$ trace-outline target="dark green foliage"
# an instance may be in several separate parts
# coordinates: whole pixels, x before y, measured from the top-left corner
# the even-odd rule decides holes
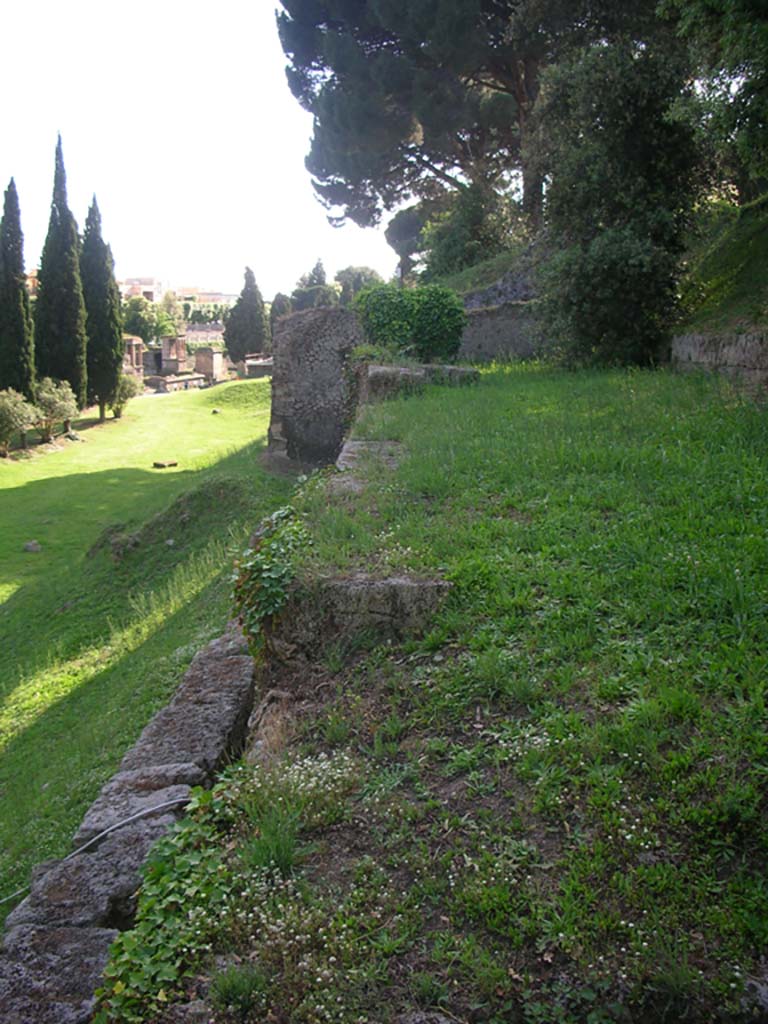
[[[454,292],[436,284],[413,289],[403,289],[393,285],[382,285],[367,289],[359,294],[354,304],[363,326],[367,340],[372,344],[392,347],[426,362],[454,359],[459,349],[466,318],[462,304]]]
[[[141,383],[137,377],[124,374],[120,374],[111,396],[109,400],[109,404],[115,419],[120,419],[125,407],[129,400],[139,395],[142,391],[142,387]]]
[[[0,456],[6,456],[13,435],[31,425],[35,417],[34,407],[26,400],[25,396],[13,389],[0,390]]]
[[[312,270],[309,273],[302,275],[297,284],[298,288],[311,288],[327,285],[327,276],[321,259],[318,259]]]
[[[413,344],[416,356],[424,362],[443,361],[453,361],[458,353],[461,343],[462,335],[467,319],[462,302],[454,292],[440,285],[427,285],[413,290],[414,300],[412,318]]]
[[[285,294],[278,292],[274,297],[271,304],[269,317],[270,321],[270,335],[274,334],[275,325],[277,320],[288,315],[292,312],[292,307],[290,298]]]
[[[547,75],[540,119],[548,131],[542,149],[552,179],[548,195],[548,218],[557,251],[543,274],[548,325],[572,361],[650,364],[657,356],[675,318],[678,276],[685,231],[695,194],[697,156],[691,127],[670,117],[670,107],[682,89],[684,69],[669,54],[627,44],[591,49]]]
[[[354,307],[361,321],[367,341],[371,344],[406,350],[410,344],[414,299],[414,290],[401,288],[392,284],[387,284],[365,290],[356,297]]]
[[[224,331],[224,339],[226,350],[231,359],[236,362],[243,360],[247,354],[262,351],[267,343],[268,335],[268,324],[263,300],[251,269],[246,267],[243,289],[229,315]]]
[[[395,250],[399,258],[398,273],[401,282],[406,282],[411,278],[418,256],[422,248],[422,231],[430,217],[443,206],[431,203],[422,202],[401,210],[392,217],[385,231],[386,242]]]
[[[334,279],[341,287],[340,304],[345,307],[350,305],[355,296],[366,287],[383,283],[381,276],[374,270],[368,267],[349,266],[337,272]]]
[[[325,205],[360,224],[376,224],[382,213],[413,197],[430,201],[455,192],[470,182],[502,192],[509,190],[512,170],[522,176],[522,208],[535,224],[541,219],[542,179],[538,166],[528,158],[531,115],[539,93],[541,72],[575,47],[602,41],[628,29],[639,39],[656,23],[657,0],[495,0],[385,0],[365,4],[348,0],[282,0],[283,12],[277,17],[281,41],[289,60],[288,83],[300,103],[314,115],[314,133],[307,163],[316,191]]]
[[[661,7],[678,15],[680,33],[691,42],[700,71],[707,76],[706,84],[715,100],[714,113],[709,119],[708,128],[717,134],[717,143],[721,148],[734,149],[738,158],[752,176],[758,178],[768,176],[768,19],[765,5],[749,0],[667,0]]]
[[[23,236],[21,230],[19,204],[14,180],[12,178],[4,196],[3,216],[0,225],[0,388],[12,388],[26,396],[31,397],[34,380],[33,332],[23,259]]]
[[[294,312],[321,307],[331,307],[339,304],[339,294],[333,286],[324,284],[307,287],[297,287],[291,295],[291,305]]]
[[[142,296],[132,296],[125,301],[122,308],[123,322],[123,328],[127,334],[140,337],[146,346],[155,339],[157,332],[157,315],[155,305]]]
[[[426,254],[426,264],[423,279],[429,281],[458,271],[497,254],[504,249],[509,237],[511,204],[497,193],[480,185],[472,185],[457,194],[448,210],[429,220],[421,233],[420,247]]]
[[[57,424],[64,423],[74,418],[78,408],[76,398],[72,389],[67,381],[56,381],[47,377],[38,381],[35,387],[34,398],[34,407],[35,417],[33,425],[40,435],[42,442],[48,442],[52,441]]]
[[[307,163],[320,199],[360,224],[375,223],[383,210],[414,194],[424,198],[460,187],[463,175],[474,181],[498,182],[508,166],[519,166],[521,132],[537,91],[539,61],[549,42],[533,23],[521,31],[523,21],[509,5],[450,0],[356,4],[335,0],[319,5],[309,0],[284,0],[279,22],[281,41],[289,59],[288,80],[294,94],[315,116],[314,135]]]
[[[79,238],[76,224],[67,204],[66,181],[60,136],[56,150],[54,187],[48,232],[42,254],[39,275],[39,285],[35,308],[35,355],[38,376],[66,381],[71,385],[79,408],[84,408],[87,398],[86,319],[79,265]]]
[[[84,301],[86,308],[88,390],[89,402],[98,402],[101,420],[105,419],[105,407],[114,394],[118,384],[124,352],[119,292],[114,274],[114,263],[110,248],[102,239],[100,214],[95,196],[87,217],[80,262]]]
[[[296,312],[321,307],[329,307],[337,305],[339,300],[339,295],[335,287],[327,284],[327,277],[322,261],[318,259],[312,270],[300,277],[290,299],[292,311]]]

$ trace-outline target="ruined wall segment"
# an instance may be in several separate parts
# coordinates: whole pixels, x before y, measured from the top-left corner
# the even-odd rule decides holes
[[[348,310],[335,308],[320,308],[297,313],[277,321],[273,338],[272,404],[268,441],[268,460],[275,465],[283,462],[297,466],[330,465],[338,456],[355,408],[355,385],[353,375],[346,372],[351,350],[364,341],[362,330],[354,313]]]
[[[530,358],[538,354],[544,345],[536,312],[537,305],[536,301],[516,301],[483,308],[472,308],[468,310],[468,321],[463,334],[458,359],[475,362],[486,362],[494,360],[516,360]]]
[[[768,387],[768,332],[752,332],[751,333],[709,334],[691,333],[675,337],[672,342],[671,357],[672,366],[681,371],[701,371],[718,372],[752,389],[763,390]]]

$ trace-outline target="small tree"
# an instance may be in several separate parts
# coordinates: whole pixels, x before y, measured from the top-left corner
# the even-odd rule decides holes
[[[123,329],[120,307],[120,295],[114,274],[114,263],[110,248],[102,238],[100,213],[94,196],[87,218],[80,263],[84,298],[87,316],[88,345],[87,350],[88,392],[89,400],[98,402],[100,421],[105,420],[105,407],[117,385],[124,353]]]
[[[110,401],[110,408],[115,419],[120,419],[122,415],[123,411],[129,400],[139,395],[142,391],[142,386],[137,377],[126,375],[121,375],[116,386],[114,393]]]
[[[63,161],[61,140],[59,136],[56,152],[54,186],[48,232],[41,257],[38,291],[35,306],[35,354],[38,375],[67,381],[71,384],[79,407],[83,408],[87,399],[86,315],[80,273],[80,241],[75,220],[67,205],[66,178]]]
[[[69,421],[76,415],[78,407],[74,392],[67,381],[56,381],[47,377],[39,381],[35,389],[35,400],[33,425],[40,435],[43,442],[52,442],[56,425]]]
[[[0,387],[15,389],[30,397],[32,393],[34,374],[33,332],[23,259],[23,236],[21,230],[18,198],[14,181],[12,178],[5,193],[3,215],[0,225]]]
[[[227,353],[234,362],[242,361],[248,353],[262,351],[266,345],[268,326],[263,300],[251,268],[246,267],[244,287],[229,315],[224,331],[224,340]]]
[[[337,272],[334,279],[341,287],[340,304],[345,307],[349,306],[356,295],[365,288],[378,284],[382,284],[383,280],[376,270],[365,266],[350,266]]]
[[[691,128],[670,113],[685,81],[685,66],[666,53],[624,42],[595,48],[552,70],[547,76],[540,113],[547,130],[542,135],[542,150],[552,179],[547,194],[547,215],[556,252],[544,270],[545,312],[551,336],[560,343],[570,362],[649,364],[657,357],[677,314],[677,288],[687,226],[696,192],[698,157]]]
[[[289,315],[292,311],[292,306],[289,296],[279,292],[273,298],[270,309],[270,321],[271,333],[273,333],[276,321],[282,317]]]
[[[36,416],[36,411],[23,395],[13,389],[8,389],[0,392],[0,456],[6,457],[11,440],[14,434],[19,431],[24,431],[34,420]]]
[[[123,305],[123,326],[126,333],[139,336],[146,346],[153,341],[157,332],[157,320],[156,307],[143,296],[130,296]]]

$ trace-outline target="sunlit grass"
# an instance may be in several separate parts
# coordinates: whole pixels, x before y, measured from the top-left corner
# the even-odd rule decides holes
[[[232,558],[254,523],[280,503],[290,484],[270,477],[257,467],[269,416],[269,382],[225,385],[209,391],[148,398],[130,404],[123,420],[82,430],[85,443],[62,442],[61,449],[0,464],[0,561],[5,599],[0,608],[0,807],[0,897],[26,883],[33,863],[67,851],[70,838],[86,807],[155,710],[166,702],[195,652],[222,629],[230,613],[229,582]],[[178,469],[152,470],[152,460],[165,456],[179,459]],[[25,553],[23,543],[37,539],[42,551]]]

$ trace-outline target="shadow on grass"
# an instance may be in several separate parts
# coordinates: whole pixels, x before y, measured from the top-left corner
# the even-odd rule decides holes
[[[0,755],[0,791],[3,807],[0,836],[0,898],[27,883],[31,866],[46,858],[69,853],[70,839],[84,812],[156,710],[165,705],[197,649],[225,623],[226,603],[220,574],[188,602],[166,618],[145,640],[48,706],[24,730],[12,738]],[[0,922],[11,909],[13,902],[0,905]],[[221,624],[215,620],[221,610]]]
[[[5,564],[0,583],[22,583],[0,607],[0,649],[7,653],[0,666],[0,694],[8,695],[21,680],[40,671],[54,661],[77,658],[85,649],[108,638],[113,626],[135,612],[135,599],[161,585],[178,566],[215,539],[226,542],[232,529],[254,523],[288,495],[290,483],[264,473],[256,461],[264,443],[256,441],[203,471],[178,473],[164,478],[159,472],[126,469],[51,478],[3,493],[2,519],[7,526],[6,543],[20,554]],[[140,537],[138,546],[124,550],[116,559],[109,532]],[[23,554],[23,543],[31,536],[40,541],[42,552]]]

